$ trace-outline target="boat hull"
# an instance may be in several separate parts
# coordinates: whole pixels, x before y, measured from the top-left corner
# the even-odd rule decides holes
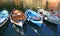
[[[8,18],[6,19],[1,23],[0,24],[0,29],[4,24],[5,26],[5,24],[8,20]]]

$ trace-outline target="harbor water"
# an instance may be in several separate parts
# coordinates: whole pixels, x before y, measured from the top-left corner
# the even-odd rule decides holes
[[[13,27],[13,24],[9,21],[8,25],[7,25],[7,28],[5,30],[3,34],[3,36],[21,36],[21,34],[17,32],[17,30],[15,30],[15,28]],[[32,29],[32,26],[33,26],[33,28],[35,27],[36,29],[39,30],[38,28],[36,28],[37,26],[36,25],[28,25],[33,23],[26,23],[26,25],[25,25],[26,29],[24,29],[25,30],[25,36],[40,36],[38,35],[39,34],[34,31],[34,29]],[[48,30],[51,30],[49,31],[51,33],[53,30],[54,34],[56,34],[56,26],[55,25],[50,25],[51,26],[47,25],[48,27],[44,28],[44,29],[42,28],[41,30],[43,29],[43,31],[44,31],[44,29],[46,29],[47,28],[48,30],[46,30],[47,32],[44,32],[44,33],[47,33],[48,32]],[[43,24],[43,28],[46,24],[52,24],[52,23],[48,23],[48,22],[46,23],[44,22],[45,24]],[[21,28],[18,26],[19,29]],[[5,26],[6,27],[6,26]],[[55,28],[55,29],[54,28]],[[1,29],[2,30],[2,29]],[[44,35],[44,34],[43,34]],[[48,35],[48,34],[47,35]]]

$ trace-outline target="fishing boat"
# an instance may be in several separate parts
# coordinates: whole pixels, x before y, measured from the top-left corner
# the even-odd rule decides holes
[[[45,20],[49,21],[49,22],[57,24],[60,24],[60,18],[59,18],[56,16],[52,14],[49,14],[48,16],[47,14]],[[46,19],[46,18],[47,18],[48,19]]]
[[[7,22],[9,15],[7,10],[4,10],[0,12],[0,28]]]
[[[25,15],[28,21],[30,21],[40,27],[41,27],[41,24],[43,24],[43,21],[39,14],[32,10],[26,10]]]
[[[26,18],[23,12],[19,10],[14,9],[10,14],[10,20],[12,24],[13,22],[13,26],[16,31],[23,36],[24,34],[24,30],[23,30],[25,23]],[[25,27],[26,27],[26,26],[25,25]]]
[[[60,18],[59,18],[53,14],[50,13],[50,12],[42,10],[41,9],[39,13],[38,11],[39,15],[41,11],[42,13],[43,11],[44,20],[48,21],[48,22],[56,24],[60,24]]]
[[[9,15],[8,11],[4,9],[4,11],[3,9],[0,13],[0,36],[2,36],[4,32],[7,27],[8,23],[8,19]]]
[[[59,19],[60,17],[60,11],[59,10],[55,10],[51,9],[49,12],[54,15],[58,17]]]
[[[55,11],[53,14],[59,18],[60,18],[60,12],[59,11]]]
[[[47,33],[48,34],[48,31],[50,34],[49,34],[51,36],[59,35],[59,30],[60,30],[59,26],[60,27],[60,18],[59,18],[59,12],[56,12],[52,14],[52,13],[48,12],[48,11],[41,10],[39,12],[43,12],[44,18],[43,20],[46,25],[45,25],[47,27],[47,29],[49,29],[49,30],[46,30],[46,28],[44,26],[42,26],[42,30],[41,31],[42,34],[44,34],[44,36],[46,35],[47,36],[45,33]],[[53,32],[50,32],[50,31],[53,31]],[[45,31],[45,33],[44,32]],[[40,13],[39,13],[40,14]],[[54,15],[55,14],[55,15]],[[46,32],[47,31],[47,32]],[[57,32],[57,33],[56,33]],[[52,35],[53,34],[53,35]]]
[[[38,13],[34,11],[29,9],[30,10],[26,10],[25,15],[27,19],[27,21],[32,28],[36,33],[40,33],[37,35],[40,35],[41,31],[40,31],[43,23],[43,19],[40,15],[39,13],[38,15]]]
[[[44,17],[43,21],[44,23],[41,30],[42,35],[40,36],[46,36],[50,35],[51,36],[55,36],[57,31],[58,29],[59,31],[60,19],[60,18],[59,18],[53,14],[52,14],[47,11],[43,10],[39,10],[38,14],[39,12],[39,15],[41,11],[42,12]],[[45,29],[45,27],[46,27],[46,28]],[[51,31],[52,31],[52,32],[51,33]],[[44,32],[45,32],[45,33],[44,34]],[[59,35],[59,32],[58,33]]]
[[[14,24],[19,26],[22,27],[23,27],[24,21],[25,23],[26,18],[23,12],[19,10],[14,10],[10,13],[10,17],[11,23],[15,23]]]

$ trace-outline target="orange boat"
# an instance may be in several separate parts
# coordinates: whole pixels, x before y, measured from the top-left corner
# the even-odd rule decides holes
[[[11,22],[21,27],[23,27],[24,21],[25,23],[26,18],[23,12],[19,10],[13,10],[10,14],[10,18]]]

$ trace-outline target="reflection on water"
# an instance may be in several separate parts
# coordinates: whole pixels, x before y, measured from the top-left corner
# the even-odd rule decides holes
[[[12,25],[11,22],[9,22],[8,27],[5,31],[4,36],[19,36],[21,35],[17,34],[15,30],[14,30]]]
[[[22,36],[24,36],[27,30],[27,28],[26,24],[24,24],[22,29],[20,26],[13,24],[14,29],[18,32],[16,33],[18,33]]]
[[[13,28],[13,24],[11,23],[9,23],[8,27],[5,31],[4,36],[21,36],[19,32],[18,34],[17,31]],[[32,28],[28,25],[27,24],[27,29],[25,33],[25,36],[38,36],[38,34],[33,31],[35,30],[31,29]],[[25,30],[25,29],[24,28],[24,30]]]
[[[44,21],[44,22],[48,28],[55,32],[57,31],[57,25],[53,23],[49,22],[45,20]]]
[[[8,22],[0,28],[0,36],[4,36],[3,35],[5,31],[8,27],[9,26],[7,26],[9,22]]]

